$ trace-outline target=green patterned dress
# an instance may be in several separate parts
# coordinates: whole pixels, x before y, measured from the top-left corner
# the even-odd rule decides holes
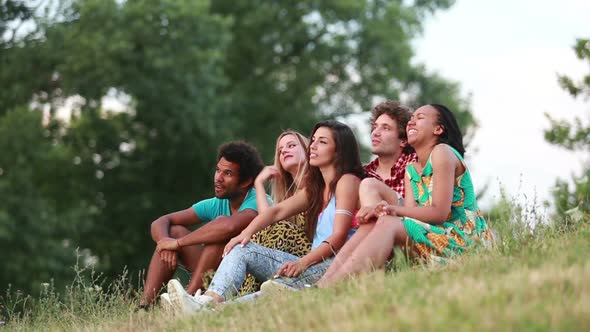
[[[456,150],[449,146],[465,168],[465,172],[456,178],[454,184],[451,211],[446,221],[438,225],[433,225],[408,217],[403,217],[402,221],[412,243],[413,254],[427,262],[443,262],[444,258],[461,254],[475,243],[482,242],[486,245],[491,245],[492,235],[478,207],[475,193],[470,174],[461,155]],[[406,174],[409,178],[413,190],[414,198],[418,206],[431,206],[433,189],[433,171],[431,162],[430,156],[421,174],[417,172],[413,165],[407,165]]]

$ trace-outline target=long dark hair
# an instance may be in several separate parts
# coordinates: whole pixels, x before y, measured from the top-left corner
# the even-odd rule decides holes
[[[340,122],[333,120],[326,120],[316,124],[313,129],[310,136],[310,141],[318,128],[325,127],[331,129],[335,144],[335,158],[334,162],[335,170],[335,175],[333,180],[328,184],[331,195],[335,194],[336,184],[342,175],[350,173],[362,179],[365,175],[360,159],[358,144],[354,134],[348,126]],[[309,166],[308,172],[305,178],[304,185],[306,191],[311,205],[305,214],[306,221],[305,231],[307,236],[311,241],[314,237],[319,215],[324,205],[324,201],[323,192],[326,185],[319,168],[313,166]],[[309,164],[309,153],[307,159]]]
[[[455,149],[463,158],[465,151],[463,143],[463,136],[460,129],[456,119],[453,114],[446,106],[438,104],[428,104],[437,110],[438,114],[438,124],[443,127],[443,132],[438,138],[438,143],[444,143],[449,145]]]

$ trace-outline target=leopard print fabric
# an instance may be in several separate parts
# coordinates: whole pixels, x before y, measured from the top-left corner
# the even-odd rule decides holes
[[[305,220],[302,214],[298,214],[292,221],[283,220],[278,222],[255,234],[251,241],[269,248],[287,252],[300,257],[306,255],[311,250],[311,244],[306,235],[304,230]],[[260,288],[260,282],[255,279],[252,275],[248,274],[243,284],[238,293],[241,296],[258,291]]]

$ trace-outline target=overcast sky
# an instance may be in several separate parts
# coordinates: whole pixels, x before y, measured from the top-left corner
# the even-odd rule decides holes
[[[450,10],[438,13],[426,23],[423,38],[416,41],[417,60],[426,64],[429,69],[437,71],[447,78],[460,82],[463,92],[472,94],[472,108],[480,126],[469,149],[469,163],[476,186],[481,187],[487,182],[492,186],[480,204],[487,208],[499,195],[500,182],[510,195],[521,201],[532,202],[535,196],[539,202],[550,198],[550,191],[558,176],[568,180],[573,172],[579,174],[582,162],[588,158],[581,153],[572,153],[545,143],[542,130],[549,127],[544,112],[558,118],[571,119],[577,115],[588,121],[590,102],[576,101],[558,86],[556,78],[557,72],[579,78],[590,69],[576,58],[572,48],[576,38],[590,38],[590,0],[534,1],[507,1],[459,0]]]
[[[548,127],[545,111],[556,118],[572,119],[577,115],[587,121],[590,113],[590,101],[575,100],[557,85],[557,72],[577,78],[589,72],[590,68],[576,58],[572,48],[577,38],[590,38],[590,0],[495,0],[458,0],[450,10],[439,12],[426,22],[423,37],[414,41],[417,52],[416,62],[424,63],[430,69],[460,83],[464,94],[472,96],[472,109],[480,125],[468,149],[468,161],[477,189],[487,184],[491,185],[479,205],[486,208],[499,198],[500,186],[504,186],[511,197],[531,205],[536,201],[538,205],[551,198],[551,190],[557,178],[570,179],[573,173],[580,174],[581,163],[589,159],[583,153],[575,153],[547,144],[544,140],[542,131]],[[366,119],[351,117],[348,122],[362,132],[366,127]],[[367,141],[369,134],[363,134],[361,139]]]

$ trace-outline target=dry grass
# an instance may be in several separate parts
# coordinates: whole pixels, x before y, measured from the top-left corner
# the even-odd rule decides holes
[[[381,331],[404,330],[445,331],[456,330],[519,331],[590,330],[590,255],[590,225],[585,223],[574,229],[563,232],[552,228],[538,229],[527,242],[516,236],[521,245],[516,245],[505,233],[501,244],[493,250],[474,253],[445,266],[437,267],[405,267],[396,272],[377,272],[343,283],[332,289],[320,290],[315,289],[264,298],[252,304],[227,305],[216,312],[208,312],[189,317],[170,317],[159,310],[135,313],[129,300],[120,299],[120,306],[99,307],[95,312],[73,315],[65,308],[61,308],[61,315],[37,318],[33,315],[23,320],[17,320],[4,327],[13,330],[164,331],[204,330],[209,331],[356,331]]]

